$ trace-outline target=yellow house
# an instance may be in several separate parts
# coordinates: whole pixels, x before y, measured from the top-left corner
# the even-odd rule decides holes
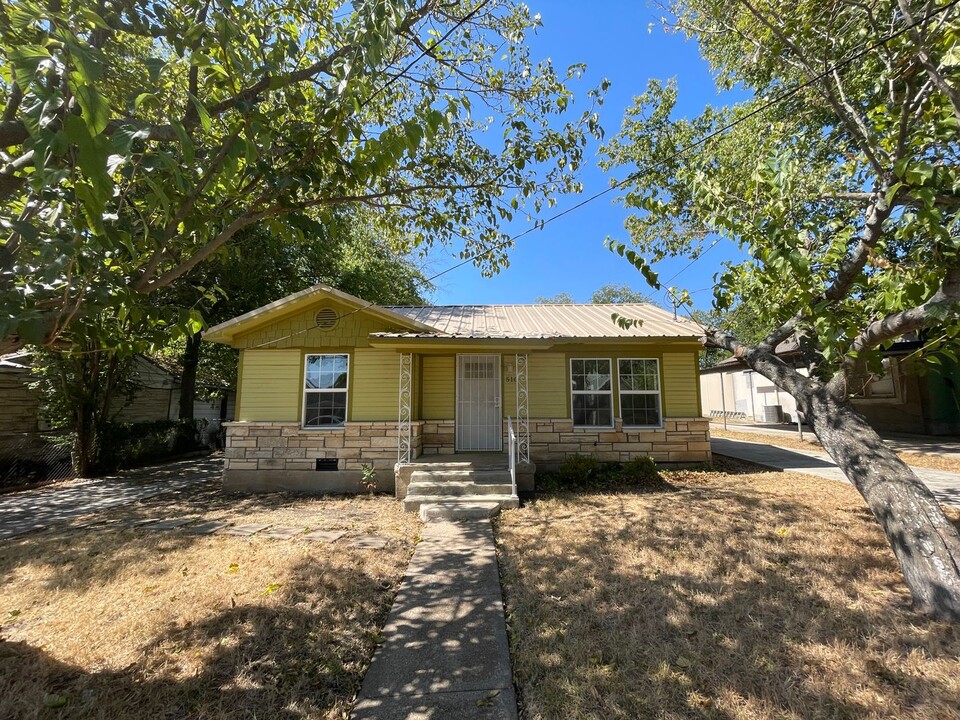
[[[590,454],[602,461],[622,461],[644,454],[663,464],[709,461],[708,421],[701,417],[697,327],[651,305],[512,305],[393,307],[379,306],[320,284],[209,329],[204,338],[241,350],[236,421],[228,424],[224,480],[226,489],[262,491],[283,489],[318,493],[357,491],[364,464],[376,469],[378,486],[405,497],[412,473],[425,464],[446,461],[448,470],[501,462],[517,469],[521,490],[531,489],[534,464],[556,464],[573,454]],[[625,329],[612,320],[613,313],[642,321]]]

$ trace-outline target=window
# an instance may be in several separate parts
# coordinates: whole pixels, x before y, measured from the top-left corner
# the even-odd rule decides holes
[[[343,425],[347,415],[347,396],[349,355],[306,355],[306,362],[304,388],[304,414],[303,423],[304,427],[326,427]]]
[[[661,410],[658,359],[620,359],[618,363],[619,367],[619,385],[621,416],[624,426],[661,426]]]
[[[571,385],[573,420],[575,426],[592,427],[613,427],[611,367],[611,359],[571,359]]]
[[[855,375],[850,378],[850,386],[854,399],[867,400],[898,400],[898,364],[894,358],[883,358],[882,363],[882,371],[878,374],[867,372]]]

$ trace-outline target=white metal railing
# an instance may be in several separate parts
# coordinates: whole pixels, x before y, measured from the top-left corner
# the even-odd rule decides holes
[[[508,461],[511,480],[511,496],[517,497],[516,473],[517,455],[517,437],[514,430],[512,418],[508,415]]]

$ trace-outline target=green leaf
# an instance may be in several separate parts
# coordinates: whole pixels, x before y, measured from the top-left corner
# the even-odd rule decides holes
[[[102,212],[103,207],[112,194],[113,185],[112,180],[106,169],[110,146],[103,137],[92,137],[89,127],[82,119],[74,115],[68,115],[64,123],[64,128],[68,138],[77,148],[77,159],[79,168],[90,181],[96,202]]]
[[[205,106],[202,102],[192,94],[188,93],[189,98],[198,115],[202,129],[206,132],[210,132],[212,125],[211,118]]]
[[[165,60],[161,58],[151,57],[145,60],[144,63],[147,68],[150,81],[154,84],[158,83],[160,76],[162,70],[166,64]]]
[[[98,135],[104,131],[109,121],[110,112],[107,103],[97,89],[92,85],[81,84],[72,89],[81,107],[82,115],[90,129],[92,135]]]
[[[15,68],[15,78],[18,85],[23,89],[31,87],[35,80],[40,63],[51,58],[48,48],[35,45],[21,45],[10,50],[9,57]]]

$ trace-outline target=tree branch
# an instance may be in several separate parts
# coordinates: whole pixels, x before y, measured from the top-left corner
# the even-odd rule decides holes
[[[916,27],[911,27],[909,34],[911,39],[917,46],[917,57],[931,81],[947,98],[951,104],[955,118],[960,122],[960,93],[947,82],[937,65],[932,59],[923,44],[923,39]],[[898,4],[904,19],[909,25],[913,26],[915,21],[905,0],[899,0]]]
[[[960,304],[960,268],[951,268],[946,274],[939,288],[926,302],[919,306],[892,313],[867,325],[850,345],[841,368],[830,381],[828,388],[832,394],[840,398],[846,394],[847,380],[850,373],[855,370],[860,362],[859,355],[884,343],[898,338],[908,333],[921,330],[952,313],[956,313]]]

